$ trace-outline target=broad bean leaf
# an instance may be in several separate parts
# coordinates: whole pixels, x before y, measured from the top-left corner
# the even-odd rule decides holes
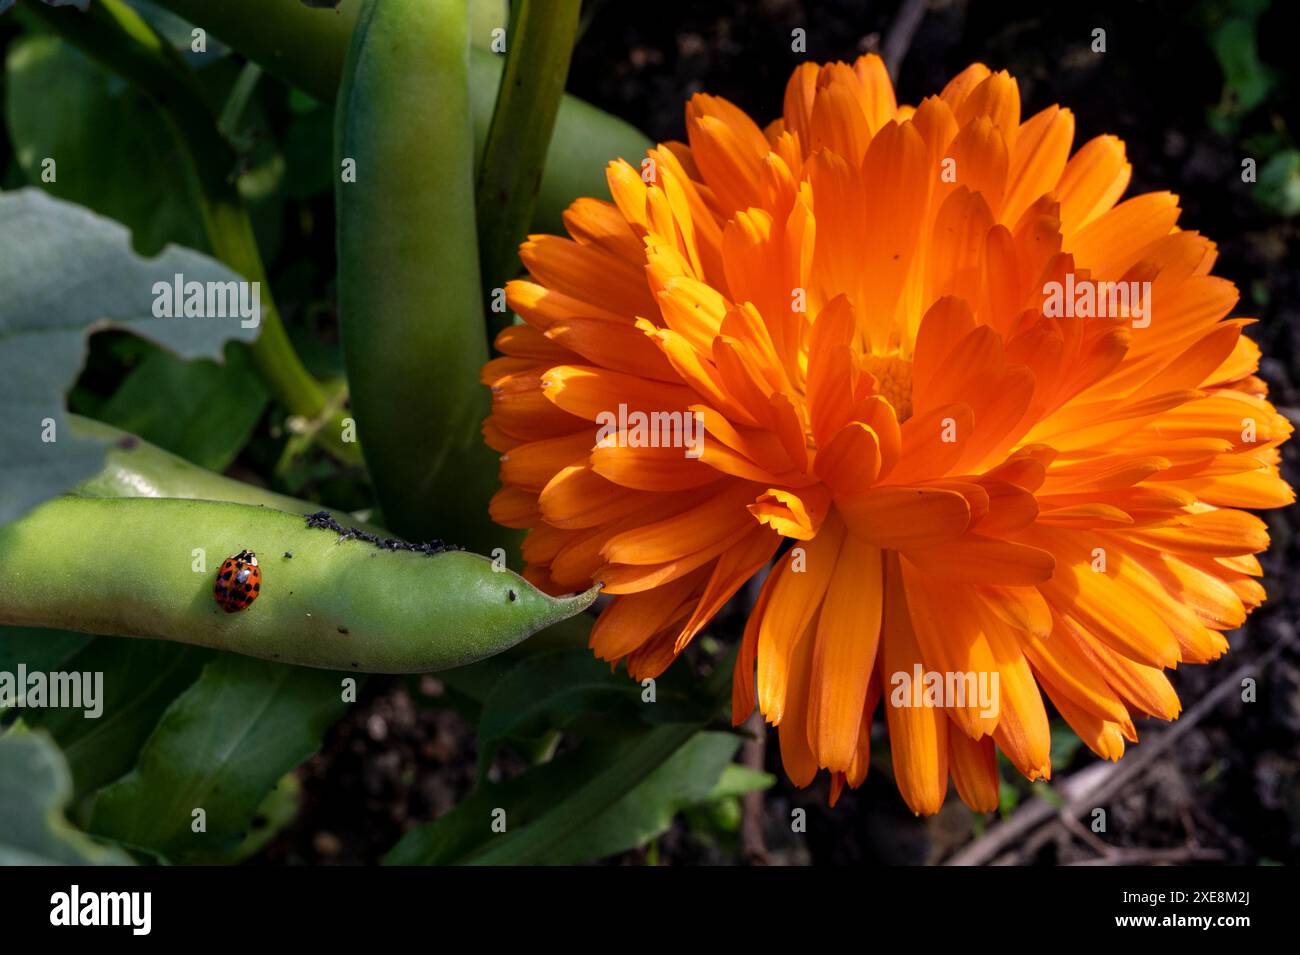
[[[210,258],[180,247],[168,247],[157,258],[145,259],[131,250],[128,231],[117,223],[31,188],[0,194],[0,356],[0,404],[7,412],[0,420],[0,446],[6,450],[0,473],[0,523],[14,520],[35,505],[97,472],[104,464],[105,442],[73,434],[66,426],[64,396],[85,361],[88,332],[115,326],[145,336],[183,358],[220,358],[225,341],[254,339],[258,329],[244,327],[240,317],[154,318],[155,284],[181,274],[185,282],[238,282],[240,277]]]
[[[202,360],[185,362],[160,349],[152,349],[95,414],[98,419],[129,432],[208,469],[221,473],[231,464],[253,432],[269,400],[247,350],[230,344],[226,349],[224,363]]]
[[[157,254],[169,241],[195,248],[206,248],[202,220],[185,177],[185,165],[164,118],[145,96],[55,36],[35,35],[13,42],[5,59],[6,85],[5,115],[16,159],[28,181],[60,199],[77,203],[124,224],[132,233],[135,249],[145,255]]]
[[[130,772],[162,713],[178,695],[194,682],[213,653],[200,648],[149,640],[125,640],[26,628],[0,628],[0,671],[17,674],[21,665],[31,672],[99,675],[99,698],[95,701],[99,716],[88,716],[86,708],[24,708],[21,712],[25,724],[48,732],[61,749],[73,776],[73,798],[78,799]],[[46,648],[63,646],[73,651],[56,655]]]
[[[341,674],[273,664],[226,653],[207,664],[198,680],[172,703],[145,744],[134,771],[95,795],[88,830],[102,837],[183,864],[225,859],[247,838],[260,807],[282,777],[319,748],[324,730],[341,716],[347,705],[342,701]]]
[[[58,749],[46,734],[12,729],[0,737],[0,865],[130,865],[130,859],[117,848],[100,846],[69,823],[63,814],[72,790],[70,773]]]
[[[535,738],[552,729],[562,729],[587,710],[610,708],[626,701],[636,701],[641,687],[626,677],[611,672],[611,668],[583,647],[545,651],[529,656],[514,667],[493,688],[484,701],[478,728],[480,775],[487,769],[498,746],[507,739]]]
[[[385,859],[390,864],[569,864],[611,855],[643,844],[665,830],[679,809],[715,797],[724,769],[729,765],[741,739],[731,733],[701,732],[698,724],[667,724],[639,731],[619,741],[587,741],[574,750],[504,783],[487,785],[438,820],[412,829]],[[724,794],[735,794],[738,787],[756,788],[767,780],[758,775],[741,779],[730,778]]]

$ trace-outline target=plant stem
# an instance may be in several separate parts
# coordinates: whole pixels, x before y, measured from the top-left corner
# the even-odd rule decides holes
[[[482,279],[489,300],[494,288],[501,287],[521,270],[517,249],[525,237],[534,212],[549,144],[563,93],[579,17],[581,0],[514,0],[507,38],[506,60],[477,176],[476,197]],[[491,318],[496,331],[508,324],[509,313],[500,313]]]

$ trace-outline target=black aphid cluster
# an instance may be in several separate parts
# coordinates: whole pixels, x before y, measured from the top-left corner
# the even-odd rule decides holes
[[[465,548],[438,540],[417,544],[394,538],[383,538],[356,527],[345,527],[336,521],[328,511],[319,511],[306,517],[306,523],[309,528],[330,530],[338,534],[340,543],[352,539],[368,542],[381,549],[392,551],[410,551],[431,556],[448,551],[459,551]]]

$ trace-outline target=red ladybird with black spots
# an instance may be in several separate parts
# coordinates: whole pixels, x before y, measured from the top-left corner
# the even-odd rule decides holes
[[[228,614],[247,609],[260,594],[262,574],[255,553],[247,549],[223,561],[218,571],[214,587],[214,599]]]

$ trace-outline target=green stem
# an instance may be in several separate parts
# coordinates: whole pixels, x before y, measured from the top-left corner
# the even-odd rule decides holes
[[[344,441],[346,416],[301,362],[288,336],[269,291],[269,286],[250,219],[241,200],[233,205],[228,203],[214,204],[208,234],[216,257],[251,281],[260,283],[262,291],[262,330],[251,350],[254,365],[260,376],[283,406],[303,420],[302,427],[324,449],[342,463],[358,465],[362,462],[361,451],[356,442]]]
[[[517,249],[526,236],[540,189],[546,155],[563,93],[580,12],[581,0],[514,0],[507,38],[507,57],[478,171],[476,197],[482,279],[490,299],[494,288],[501,287],[521,270]],[[498,329],[508,323],[508,315],[500,314],[494,321]]]
[[[262,332],[251,348],[255,367],[275,397],[293,414],[317,426],[319,444],[343,463],[360,463],[360,452],[354,443],[343,442],[343,414],[336,409],[331,412],[324,388],[306,370],[292,346],[273,301],[249,217],[232,173],[237,161],[232,149],[218,132],[216,122],[194,78],[164,41],[134,10],[119,0],[97,0],[87,13],[35,4],[21,8],[110,70],[132,83],[156,105],[171,128],[185,160],[185,173],[197,201],[214,255],[247,279],[261,284]]]

